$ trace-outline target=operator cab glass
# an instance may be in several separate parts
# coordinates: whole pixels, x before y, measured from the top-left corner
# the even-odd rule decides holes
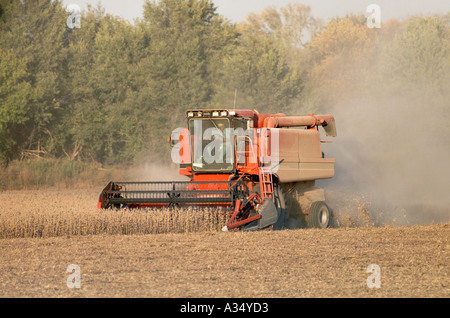
[[[230,122],[229,118],[193,118],[189,119],[189,129],[191,140],[192,169],[196,172],[232,172],[234,168],[233,159],[233,140],[232,136],[228,136],[227,132],[230,132]]]

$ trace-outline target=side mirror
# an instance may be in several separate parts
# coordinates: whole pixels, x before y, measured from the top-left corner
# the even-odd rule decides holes
[[[171,147],[173,147],[177,144],[177,140],[172,139],[172,137],[170,136],[167,137],[167,142],[169,143]]]

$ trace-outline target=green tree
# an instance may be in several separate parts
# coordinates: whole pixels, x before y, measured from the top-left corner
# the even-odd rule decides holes
[[[137,47],[140,52],[135,64],[130,70],[131,89],[120,111],[123,121],[122,135],[126,140],[122,157],[126,158],[131,153],[135,153],[139,158],[154,159],[166,158],[170,152],[165,140],[175,127],[185,126],[185,109],[210,107],[210,103],[214,90],[213,81],[220,66],[218,62],[228,46],[235,38],[234,27],[217,15],[216,9],[210,0],[162,0],[162,1],[145,1],[143,19],[136,25]]]
[[[24,155],[51,152],[51,130],[61,111],[61,99],[63,94],[62,83],[62,69],[66,56],[63,38],[66,24],[65,14],[59,1],[11,1],[1,0],[0,5],[0,46],[5,59],[2,63],[7,68],[15,64],[19,68],[13,72],[19,77],[8,78],[11,73],[3,73],[6,85],[3,91],[2,108],[11,113],[21,114],[16,116],[3,118],[3,122],[11,120],[10,125],[3,123],[3,127],[10,126],[8,135],[11,140],[13,147],[3,158],[7,161]],[[7,82],[17,81],[17,87],[8,87]],[[22,96],[15,106],[16,101],[12,102],[18,95],[18,90]],[[10,57],[15,54],[16,58]]]
[[[258,14],[252,13],[248,15],[246,21],[242,24],[242,28],[248,31],[264,33],[271,37],[279,47],[284,49],[286,53],[289,65],[297,64],[300,57],[301,49],[305,47],[317,34],[323,27],[323,21],[312,16],[311,7],[297,3],[292,3],[278,10],[272,7],[268,7]]]
[[[388,45],[384,51],[383,62],[383,76],[389,79],[389,84],[395,91],[396,89],[415,91],[418,87],[427,87],[431,89],[429,93],[436,94],[447,94],[450,69],[450,26],[445,23],[445,19],[437,16],[431,17],[414,17],[407,20],[402,28]]]
[[[392,39],[386,46],[382,52],[380,64],[379,81],[378,85],[385,95],[400,98],[408,103],[409,107],[408,114],[404,117],[412,119],[407,121],[410,127],[418,127],[427,126],[427,134],[434,137],[426,146],[441,145],[442,149],[448,149],[447,145],[450,141],[450,93],[448,86],[450,79],[450,26],[447,16],[412,17],[406,20]]]
[[[120,134],[121,124],[124,119],[117,115],[120,111],[121,104],[125,101],[131,84],[130,71],[134,64],[135,55],[135,33],[131,24],[119,18],[114,17],[105,13],[103,8],[100,6],[96,8],[89,7],[88,11],[82,17],[82,28],[72,30],[69,35],[69,58],[67,70],[67,84],[70,88],[67,101],[70,110],[67,114],[60,129],[63,151],[72,160],[78,157],[109,163],[115,162],[124,142]],[[70,127],[68,132],[63,131],[66,125]]]
[[[11,51],[6,51],[0,47],[0,141],[0,162],[8,164],[21,150],[21,145],[17,139],[22,137],[22,130],[26,128],[26,124],[29,120],[28,115],[30,111],[29,106],[31,95],[30,91],[31,85],[27,80],[28,76],[25,61],[21,60]]]
[[[226,100],[228,105],[232,105],[235,91],[237,91],[237,100],[241,107],[253,107],[262,111],[296,113],[302,112],[301,96],[310,58],[305,49],[308,42],[321,29],[321,21],[311,16],[311,7],[298,4],[291,4],[278,10],[271,7],[265,9],[259,14],[251,13],[244,22],[239,24],[238,28],[241,34],[240,42],[231,56],[223,60],[224,68],[221,79],[218,83],[218,98]]]
[[[238,108],[254,108],[264,112],[280,112],[289,111],[289,107],[294,97],[298,96],[301,89],[301,79],[298,73],[292,72],[288,66],[282,54],[271,38],[261,34],[253,34],[249,32],[244,32],[241,37],[241,44],[236,49],[234,53],[231,57],[224,59],[224,65],[220,80],[217,86],[217,94],[214,98],[219,101],[225,101],[226,107],[233,107],[235,94],[237,90],[237,96],[236,100]]]
[[[308,48],[311,52],[312,62],[305,90],[304,102],[312,109],[323,111],[346,98],[350,98],[351,94],[364,91],[368,78],[374,75],[372,66],[377,64],[376,56],[378,45],[378,31],[367,27],[364,23],[362,18],[357,16],[347,16],[347,17],[333,19],[327,24],[326,28],[313,39]]]

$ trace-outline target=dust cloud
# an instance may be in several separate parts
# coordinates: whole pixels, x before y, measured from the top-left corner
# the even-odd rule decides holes
[[[338,216],[337,222],[346,225],[402,225],[450,222],[450,203],[449,186],[450,174],[449,163],[450,155],[449,116],[448,103],[425,89],[407,94],[396,95],[380,89],[374,94],[368,94],[362,97],[350,96],[333,106],[330,111],[335,116],[338,134],[331,145],[324,144],[323,148],[328,157],[336,158],[336,177],[322,184],[330,191],[328,199],[331,206],[335,205],[335,211]]]
[[[145,182],[155,182],[186,181],[190,180],[185,176],[180,175],[179,172],[180,166],[173,163],[169,163],[165,164],[157,162],[153,162],[151,163],[145,163],[141,165],[134,168],[132,180],[130,181]]]

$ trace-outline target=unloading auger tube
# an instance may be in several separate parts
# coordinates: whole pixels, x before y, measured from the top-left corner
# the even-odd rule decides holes
[[[290,194],[295,192],[296,211],[288,211],[292,214],[300,213],[319,227],[328,227],[330,214],[322,190],[314,187],[315,180],[333,178],[335,159],[326,158],[321,147],[322,141],[318,130],[321,126],[328,136],[336,137],[335,117],[328,115],[286,116],[282,114],[261,114],[255,110],[198,109],[186,111],[187,127],[180,131],[178,139],[167,138],[172,146],[180,146],[179,174],[191,180],[184,182],[110,182],[99,195],[98,209],[160,209],[164,211],[180,207],[209,207],[220,213],[225,213],[228,219],[223,231],[247,231],[279,228],[286,210],[283,189],[288,189]],[[211,138],[204,138],[211,129],[222,135],[223,144],[219,143],[225,158],[212,163],[201,156],[194,159],[194,150],[199,148],[201,154],[211,150]],[[279,148],[274,150],[267,146],[272,144],[275,137]],[[228,128],[235,132],[231,139],[227,134]],[[272,152],[277,154],[277,160],[272,158]],[[229,162],[230,150],[233,163]],[[200,136],[200,144],[195,142]]]

